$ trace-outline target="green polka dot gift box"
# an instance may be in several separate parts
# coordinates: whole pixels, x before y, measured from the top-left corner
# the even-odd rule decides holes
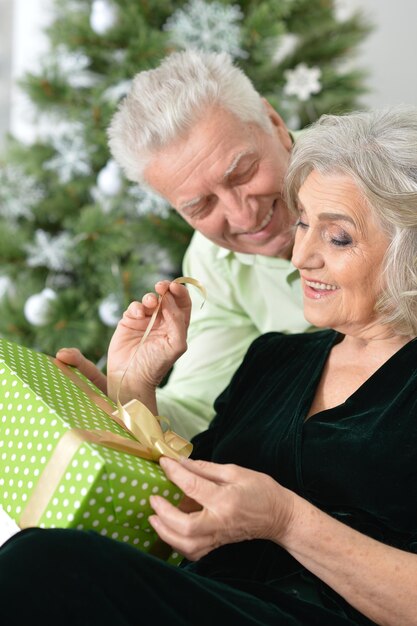
[[[60,369],[50,357],[0,338],[0,505],[19,526],[64,527],[93,530],[146,551],[157,552],[157,536],[146,519],[152,512],[149,502],[149,495],[157,493],[177,504],[182,493],[166,477],[158,464],[122,450],[107,446],[106,438],[113,438],[132,447],[139,444],[108,414],[117,407],[77,370],[72,368]]]

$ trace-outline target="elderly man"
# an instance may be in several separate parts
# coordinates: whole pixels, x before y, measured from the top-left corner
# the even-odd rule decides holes
[[[309,328],[302,314],[301,292],[297,273],[290,262],[293,239],[293,220],[282,197],[282,189],[292,143],[292,139],[281,117],[256,91],[248,78],[233,64],[227,55],[187,51],[170,55],[155,69],[139,73],[134,80],[129,94],[123,101],[109,128],[110,147],[113,155],[129,179],[151,188],[165,198],[196,231],[184,258],[183,273],[198,279],[207,288],[208,297],[202,309],[198,293],[193,310],[187,352],[176,365],[166,386],[158,390],[158,406],[160,414],[169,416],[173,429],[188,437],[206,428],[213,415],[213,401],[227,384],[240,363],[250,343],[259,335],[268,331],[299,332]],[[77,352],[58,352],[62,360],[79,366],[81,370],[103,388],[105,384],[92,365]]]

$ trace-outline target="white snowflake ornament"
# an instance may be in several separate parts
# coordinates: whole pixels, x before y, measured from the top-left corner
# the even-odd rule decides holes
[[[106,0],[94,0],[92,4],[90,19],[90,25],[92,29],[96,34],[103,35],[105,34],[114,27],[117,21],[117,11],[114,5]]]
[[[314,67],[309,68],[305,63],[299,63],[294,70],[286,70],[284,74],[287,82],[286,83],[283,90],[285,95],[294,95],[301,101],[307,101],[312,94],[319,93],[323,87],[320,82],[321,72],[320,68]]]
[[[115,327],[122,316],[122,312],[120,302],[115,294],[111,294],[101,301],[98,308],[98,312],[100,320],[107,326],[111,327]]]
[[[41,292],[33,295],[28,298],[24,306],[24,314],[28,322],[34,326],[43,326],[47,324],[49,315],[51,302],[56,299],[57,295],[51,288],[46,288]]]
[[[67,125],[57,130],[56,134],[50,136],[50,140],[56,152],[54,156],[43,164],[45,168],[56,172],[61,183],[66,184],[75,176],[87,176],[92,172],[89,150],[83,135],[83,126],[80,124],[73,124]]]
[[[292,33],[285,33],[278,39],[278,43],[274,52],[272,56],[272,62],[277,65],[278,65],[286,58],[294,52],[299,42],[300,38],[296,35]]]
[[[105,166],[99,173],[97,177],[97,186],[101,193],[108,196],[115,196],[122,190],[122,175],[121,170],[115,160],[110,159]]]
[[[74,244],[74,240],[67,231],[54,236],[41,229],[35,230],[35,239],[34,243],[26,244],[25,249],[27,253],[27,265],[30,267],[45,267],[52,271],[63,272],[71,270],[71,266],[68,259],[68,255]]]
[[[98,76],[88,69],[90,65],[90,59],[84,54],[80,52],[73,52],[63,45],[57,46],[50,70],[52,72],[55,66],[58,70],[59,74],[64,81],[74,88],[86,88],[94,86],[98,81]]]
[[[20,218],[33,219],[32,209],[44,198],[45,194],[38,184],[36,178],[29,175],[21,168],[14,166],[6,166],[0,170],[0,215],[8,220],[15,222]]]
[[[169,33],[172,43],[182,49],[192,48],[210,52],[227,52],[233,57],[247,58],[249,54],[241,48],[241,30],[238,22],[242,20],[244,15],[238,5],[227,6],[217,1],[209,2],[202,0],[190,0],[188,4],[177,10],[169,18],[162,28]]]

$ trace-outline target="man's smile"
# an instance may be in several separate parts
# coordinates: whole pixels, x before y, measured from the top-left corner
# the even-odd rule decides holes
[[[260,224],[256,229],[249,231],[247,231],[247,234],[254,234],[258,233],[267,227],[271,220],[272,219],[275,207],[275,201],[273,205],[266,215]]]

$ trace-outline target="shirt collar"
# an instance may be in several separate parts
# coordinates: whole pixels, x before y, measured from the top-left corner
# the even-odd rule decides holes
[[[297,279],[299,275],[298,271],[290,261],[286,259],[261,255],[246,254],[232,251],[222,247],[218,246],[216,258],[221,259],[227,259],[231,260],[235,259],[243,265],[252,266],[260,266],[284,270],[287,270],[287,281],[290,283]]]

